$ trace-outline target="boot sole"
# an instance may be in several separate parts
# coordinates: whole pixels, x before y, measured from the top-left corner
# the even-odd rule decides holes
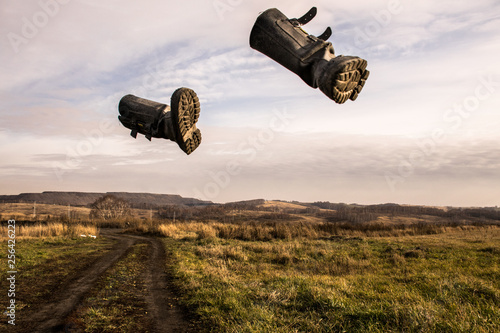
[[[332,91],[332,99],[337,103],[342,104],[349,100],[355,101],[362,90],[369,76],[370,71],[366,70],[367,64],[366,60],[356,57],[337,57],[345,59],[340,59],[341,63],[336,66],[341,66],[332,77],[333,86]]]
[[[195,92],[188,88],[178,88],[173,94],[171,98],[171,109],[174,126],[176,141],[181,149],[188,155],[192,153],[201,143],[201,132],[195,125],[199,118],[200,112],[200,102]]]

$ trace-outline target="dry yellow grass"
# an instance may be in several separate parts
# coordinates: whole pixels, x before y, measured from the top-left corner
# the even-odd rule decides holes
[[[189,222],[187,223],[171,223],[158,225],[156,228],[157,232],[163,236],[176,239],[181,239],[198,238],[202,239],[209,238],[213,238],[217,237],[217,231],[213,226],[221,223],[208,223],[210,224],[203,223]]]
[[[384,224],[368,223],[355,225],[349,224],[336,224],[321,222],[266,222],[226,223],[210,221],[206,222],[195,222],[157,223],[150,221],[142,221],[130,226],[129,229],[138,232],[154,234],[175,239],[208,239],[213,238],[246,240],[247,241],[267,241],[275,239],[289,240],[294,239],[328,239],[341,237],[352,238],[381,237],[399,237],[438,234],[460,232],[468,232],[478,227],[472,226],[451,226],[428,224]],[[481,230],[487,229],[498,230],[497,226],[482,226]]]
[[[402,216],[389,216],[385,215],[383,216],[379,216],[374,220],[370,222],[386,224],[408,224],[408,225],[420,223],[435,223],[440,221],[440,218],[436,216],[423,215],[418,217]]]
[[[51,223],[44,225],[40,224],[27,226],[16,226],[16,239],[23,238],[32,238],[55,237],[70,237],[68,238],[80,237],[84,235],[88,237],[89,235],[98,236],[99,234],[99,229],[95,226],[87,226],[79,224],[67,225],[60,223]],[[7,238],[8,233],[7,226],[0,227],[1,238]]]

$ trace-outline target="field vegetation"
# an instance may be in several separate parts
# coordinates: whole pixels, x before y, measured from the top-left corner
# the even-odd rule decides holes
[[[329,237],[315,237],[313,232],[298,235],[298,228],[287,225],[261,232],[246,227],[195,224],[188,226],[163,225],[160,229],[167,237],[165,244],[173,259],[171,266],[182,294],[182,300],[212,332],[500,332],[500,230],[497,226],[442,227],[431,232],[418,232],[402,233],[396,229],[391,236],[388,230],[379,235],[370,230],[365,234],[360,230],[337,230]]]
[[[26,225],[23,224],[16,226],[16,239],[34,238],[57,237],[71,238],[95,236],[99,235],[99,229],[96,225],[84,224],[66,224],[55,222],[51,222],[42,224],[41,223]],[[9,227],[5,226],[0,226],[0,231],[3,239],[8,233],[7,228]]]
[[[149,210],[149,215],[138,216],[134,208],[128,216],[110,219],[90,219],[71,220],[60,217],[32,223],[20,223],[17,232],[20,241],[16,251],[20,257],[20,288],[30,293],[20,299],[21,308],[28,308],[63,283],[64,279],[96,258],[100,251],[108,251],[112,243],[100,237],[96,239],[82,238],[81,234],[99,235],[100,227],[122,228],[124,232],[159,237],[163,240],[168,256],[166,267],[173,281],[181,303],[191,314],[199,325],[199,331],[214,332],[500,332],[500,212],[496,209],[471,209],[412,207],[393,205],[363,206],[325,203],[308,204],[258,201],[202,207],[168,206]],[[103,278],[70,319],[78,326],[90,332],[121,330],[148,331],[147,322],[141,309],[144,305],[138,297],[145,287],[136,280],[148,250],[140,243]],[[134,319],[124,320],[128,302],[138,307],[133,313]],[[86,259],[65,271],[74,255]],[[8,232],[2,226],[2,241]]]
[[[29,326],[29,320],[38,305],[42,304],[55,293],[66,288],[68,281],[72,280],[102,255],[111,249],[113,242],[100,237],[96,238],[71,237],[67,234],[59,234],[59,236],[47,236],[48,231],[43,231],[40,237],[36,237],[34,233],[16,239],[15,255],[16,273],[16,290],[15,294],[17,319],[15,327],[7,324],[7,320],[0,321],[0,331],[27,332],[23,327]],[[7,296],[8,285],[7,260],[3,259],[3,269],[0,273],[0,288]],[[0,297],[0,307],[6,309],[9,297]],[[6,238],[2,237],[2,251],[7,255],[7,243]],[[2,233],[3,236],[7,233]]]

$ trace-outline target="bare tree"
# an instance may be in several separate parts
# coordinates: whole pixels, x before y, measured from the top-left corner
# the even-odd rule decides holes
[[[131,214],[129,201],[128,202],[113,195],[105,195],[97,199],[91,206],[90,218],[101,218],[105,220],[115,218],[126,216]]]

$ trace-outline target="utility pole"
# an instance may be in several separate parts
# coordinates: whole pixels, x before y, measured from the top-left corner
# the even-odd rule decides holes
[[[36,222],[36,201],[34,201],[34,204],[33,211],[34,209],[33,213],[34,219]]]
[[[174,210],[173,219],[173,223],[175,223],[175,217],[176,215]]]

